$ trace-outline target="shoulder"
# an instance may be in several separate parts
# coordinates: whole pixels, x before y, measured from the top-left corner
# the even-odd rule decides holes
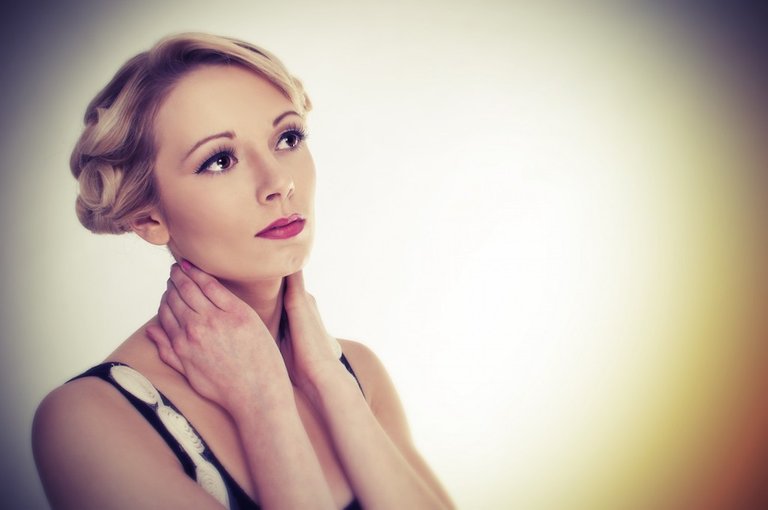
[[[33,424],[33,442],[47,441],[49,437],[54,436],[66,435],[70,429],[80,430],[84,427],[88,427],[95,415],[108,415],[115,410],[117,402],[115,391],[102,381],[92,376],[67,383],[53,390],[41,402],[36,412]]]
[[[354,371],[369,401],[374,397],[376,393],[382,389],[382,384],[386,382],[389,378],[383,364],[379,358],[369,347],[362,343],[355,341],[343,339],[338,339],[344,354]]]
[[[356,341],[338,339],[343,351],[359,380],[367,400],[372,411],[382,425],[392,433],[402,436],[404,440],[409,437],[409,433],[403,408],[395,386],[384,365],[378,356],[368,346]]]
[[[85,377],[65,384],[54,390],[45,397],[38,407],[33,421],[32,438],[35,457],[38,462],[59,461],[58,456],[75,455],[79,458],[85,458],[100,448],[107,447],[106,453],[110,451],[116,438],[138,435],[143,440],[151,440],[155,435],[143,433],[149,426],[131,404],[114,387],[95,377]]]
[[[69,382],[54,390],[43,399],[35,414],[32,431],[33,453],[40,477],[53,508],[75,508],[112,507],[101,498],[108,497],[103,492],[105,486],[114,486],[115,480],[144,479],[137,465],[152,465],[159,469],[173,468],[178,462],[168,448],[163,448],[162,439],[122,395],[106,382],[94,377],[87,377]],[[113,504],[123,497],[113,493]]]
[[[372,368],[376,369],[381,363],[375,353],[368,347],[364,344],[356,341],[345,339],[337,339],[342,348],[344,354],[350,362],[357,369],[358,365],[361,370]]]

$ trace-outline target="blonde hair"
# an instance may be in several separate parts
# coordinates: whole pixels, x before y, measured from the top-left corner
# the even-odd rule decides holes
[[[150,49],[128,60],[88,105],[84,118],[85,127],[72,153],[70,161],[71,171],[79,183],[79,195],[75,204],[78,218],[85,227],[95,233],[123,233],[131,230],[130,223],[159,205],[159,197],[153,175],[156,148],[154,143],[153,124],[157,110],[174,86],[186,73],[200,66],[221,64],[240,65],[259,74],[276,86],[293,104],[299,114],[304,115],[311,109],[311,103],[300,81],[291,75],[280,61],[266,50],[233,38],[200,33],[184,33],[162,39]]]

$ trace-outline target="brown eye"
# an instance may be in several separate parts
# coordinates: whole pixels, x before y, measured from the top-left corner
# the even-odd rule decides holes
[[[302,131],[298,129],[291,129],[281,134],[277,144],[277,150],[293,150],[298,148],[306,137],[306,134]]]
[[[231,164],[231,159],[229,155],[222,155],[216,160],[215,165],[217,166],[222,170],[229,168]]]
[[[237,163],[237,159],[228,151],[219,151],[211,157],[206,160],[198,169],[196,173],[221,173],[230,169],[233,165]]]
[[[288,146],[292,148],[299,144],[299,140],[298,136],[294,133],[290,133],[285,136],[285,141]]]

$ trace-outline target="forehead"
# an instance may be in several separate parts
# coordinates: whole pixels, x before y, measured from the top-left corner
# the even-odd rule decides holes
[[[206,65],[189,72],[178,81],[158,109],[154,124],[156,137],[161,149],[164,144],[177,139],[194,140],[218,130],[235,130],[244,123],[255,127],[263,124],[271,126],[273,119],[282,112],[293,109],[291,101],[270,81],[253,71],[234,65]]]

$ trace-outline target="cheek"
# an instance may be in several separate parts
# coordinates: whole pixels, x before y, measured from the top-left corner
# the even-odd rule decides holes
[[[216,241],[221,241],[231,237],[248,233],[247,212],[241,207],[237,207],[238,200],[230,194],[207,193],[188,193],[168,196],[165,200],[161,200],[167,225],[171,239],[181,248],[193,248],[200,245],[215,246]]]
[[[309,203],[312,204],[314,199],[316,182],[316,172],[313,160],[308,151],[306,153],[306,160],[302,162],[300,168],[302,169],[295,174],[296,185]]]
[[[194,212],[187,209],[177,210],[169,215],[168,226],[170,236],[169,247],[176,258],[182,257],[189,260],[198,267],[209,273],[221,278],[236,279],[241,275],[232,273],[233,269],[245,267],[248,260],[253,258],[256,253],[252,250],[253,234],[244,221],[245,214],[234,214],[232,210],[237,208],[232,206],[226,210],[218,210],[209,204],[197,204]]]

